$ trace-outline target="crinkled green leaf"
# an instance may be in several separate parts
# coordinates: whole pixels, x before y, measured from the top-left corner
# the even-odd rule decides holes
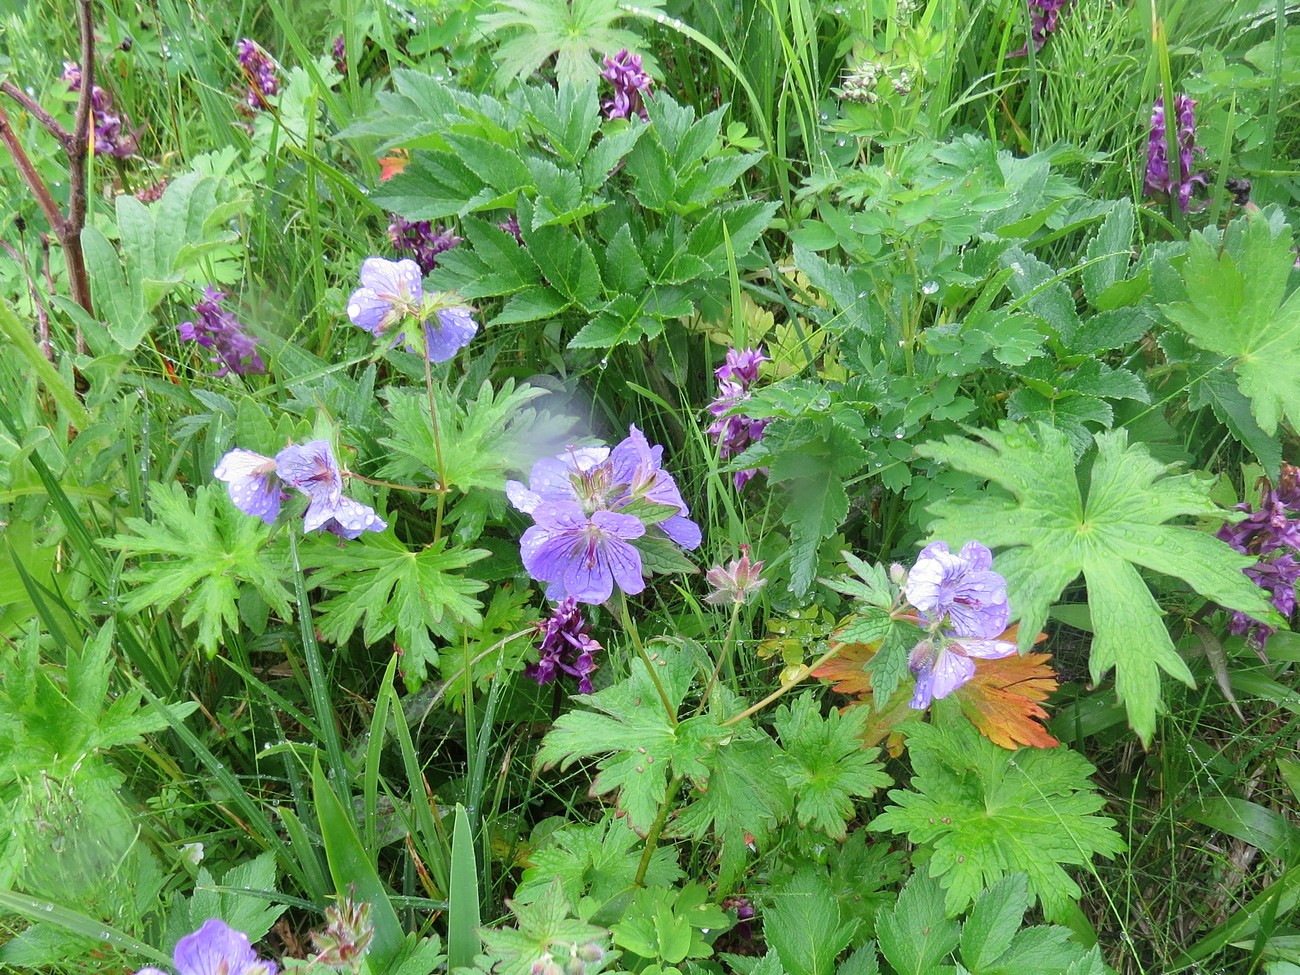
[[[1008,423],[999,431],[978,431],[985,444],[953,436],[918,447],[918,453],[993,482],[1005,491],[938,502],[929,509],[937,516],[932,535],[956,546],[973,539],[1002,550],[994,563],[1007,580],[1010,606],[1020,620],[1020,649],[1027,650],[1046,621],[1048,608],[1081,573],[1085,579],[1095,632],[1090,659],[1091,679],[1099,682],[1112,667],[1116,672],[1116,694],[1127,705],[1129,720],[1144,742],[1151,738],[1160,701],[1159,670],[1192,684],[1190,671],[1175,650],[1157,604],[1138,571],[1138,565],[1183,580],[1204,597],[1262,620],[1278,620],[1263,593],[1241,570],[1255,561],[1193,526],[1165,523],[1182,516],[1219,516],[1207,483],[1190,474],[1173,475],[1141,445],[1129,445],[1124,429],[1096,434],[1097,455],[1085,496],[1067,438],[1062,432],[1040,424],[1036,434]]]
[[[1026,873],[1030,893],[1040,901],[1047,919],[1064,918],[1081,893],[1063,866],[1088,864],[1094,855],[1111,856],[1125,847],[1111,819],[1096,815],[1104,803],[1087,778],[1095,770],[1084,758],[1067,747],[1023,749],[1010,753],[981,737],[968,722],[954,714],[956,703],[938,702],[939,721],[910,727],[907,747],[914,771],[911,791],[896,789],[888,793],[893,805],[871,822],[869,828],[903,835],[932,851],[928,872],[946,889],[945,909],[950,916],[964,910],[984,888],[1016,870]]]
[[[1165,315],[1181,327],[1198,346],[1230,359],[1241,392],[1249,398],[1260,428],[1271,435],[1284,415],[1294,427],[1300,425],[1300,327],[1300,296],[1286,293],[1295,258],[1290,230],[1284,224],[1275,232],[1261,216],[1234,220],[1222,245],[1217,229],[1192,236],[1184,272],[1189,300],[1164,306]]]

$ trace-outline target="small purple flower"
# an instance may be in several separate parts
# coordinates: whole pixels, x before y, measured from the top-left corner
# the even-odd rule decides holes
[[[719,381],[730,382],[740,385],[741,389],[746,389],[758,380],[760,364],[771,361],[760,347],[742,349],[728,348],[723,365],[715,369],[715,375]]]
[[[91,109],[93,125],[93,150],[96,154],[113,156],[117,158],[128,158],[136,154],[138,147],[136,135],[122,117],[113,111],[112,100],[109,92],[98,85],[93,85],[91,91]],[[83,81],[80,66],[74,62],[64,62],[63,78],[72,92],[80,92]]]
[[[916,688],[908,706],[915,710],[925,710],[933,699],[943,699],[972,678],[976,672],[973,658],[992,659],[1005,657],[1015,653],[1017,648],[1014,642],[991,639],[937,636],[919,641],[909,657],[909,668],[916,680]]]
[[[742,554],[740,560],[732,560],[725,569],[719,564],[706,572],[706,579],[715,590],[703,599],[711,605],[731,605],[744,603],[753,594],[760,590],[767,582],[759,576],[764,564],[762,560],[751,563],[749,556],[749,545],[741,545]]]
[[[391,242],[398,251],[411,253],[423,273],[427,275],[437,266],[437,256],[459,245],[464,240],[441,225],[433,226],[430,221],[420,221],[410,222],[396,215],[388,227],[388,234]]]
[[[238,60],[244,72],[248,86],[245,97],[245,103],[248,108],[254,111],[270,108],[268,98],[277,94],[280,90],[280,84],[274,63],[270,57],[260,45],[248,38],[242,38],[237,45]]]
[[[1072,4],[1073,0],[1028,0],[1030,9],[1031,29],[1031,38],[1036,53],[1042,49],[1049,35],[1057,29],[1059,18]],[[1028,55],[1028,42],[1024,47],[1007,55],[1009,57],[1018,57]]]
[[[1144,186],[1149,194],[1168,194],[1176,197],[1182,210],[1186,213],[1195,185],[1205,186],[1208,182],[1205,173],[1191,173],[1194,157],[1204,151],[1195,145],[1194,100],[1184,94],[1175,96],[1175,112],[1178,126],[1177,141],[1179,148],[1178,173],[1172,173],[1168,155],[1166,114],[1162,97],[1157,98],[1153,108],[1147,154],[1147,164]]]
[[[520,226],[516,214],[513,213],[508,216],[506,220],[497,224],[498,228],[507,233],[511,234],[520,246],[525,246]]]
[[[236,448],[226,453],[215,468],[214,477],[227,483],[230,497],[235,506],[245,513],[260,518],[269,525],[274,523],[280,510],[282,502],[290,496],[284,491],[277,473],[277,465],[275,460],[247,450]]]
[[[317,440],[301,445],[288,446],[277,454],[275,461],[280,479],[307,495],[310,500],[304,516],[304,531],[325,530],[346,539],[356,539],[365,531],[382,531],[388,526],[370,507],[342,495],[342,476],[329,441]]]
[[[332,46],[332,56],[335,68],[338,74],[346,76],[347,72],[347,60],[345,36],[341,34],[334,39]]]
[[[589,634],[589,625],[584,621],[576,599],[571,596],[561,601],[556,607],[551,617],[544,622],[539,621],[537,626],[543,638],[539,648],[539,662],[525,667],[525,675],[542,685],[552,682],[562,673],[578,678],[578,693],[592,693],[590,677],[598,668],[595,662],[595,654],[604,648]]]
[[[403,319],[425,317],[425,352],[431,362],[446,362],[473,339],[478,327],[470,308],[452,305],[436,307],[444,296],[435,294],[426,301],[419,266],[409,258],[394,262],[374,256],[363,261],[360,277],[362,286],[351,294],[347,307],[347,314],[353,323],[381,338]],[[405,332],[395,335],[394,344],[403,340]],[[425,312],[432,303],[433,310]]]
[[[532,511],[535,524],[525,531],[521,539],[521,556],[525,568],[534,579],[548,583],[547,598],[557,601],[568,596],[585,603],[600,603],[611,597],[615,581],[629,595],[644,590],[640,553],[628,542],[645,534],[645,525],[634,516],[599,510],[588,515],[576,501],[539,503]]]
[[[642,70],[642,58],[623,49],[613,56],[605,56],[601,76],[612,84],[614,90],[612,99],[603,101],[601,107],[607,119],[627,118],[634,112],[643,120],[648,117],[643,102],[643,94],[649,90],[653,80]]]
[[[178,975],[276,975],[277,969],[276,963],[260,960],[253,950],[247,935],[230,927],[219,919],[209,919],[195,932],[180,939],[174,948],[173,961]],[[136,975],[166,975],[160,969],[150,967],[139,970]]]
[[[663,447],[658,445],[652,447],[639,429],[633,424],[627,438],[612,449],[609,458],[613,487],[617,495],[612,507],[616,508],[638,500],[645,500],[655,504],[676,508],[678,512],[655,525],[675,543],[688,550],[696,548],[702,540],[701,528],[688,517],[689,511],[672,476],[662,468]]]
[[[203,291],[203,298],[192,307],[197,320],[182,323],[178,328],[179,337],[185,341],[193,341],[217,354],[208,360],[220,367],[212,374],[217,378],[233,373],[241,375],[266,373],[266,367],[256,350],[256,341],[244,332],[243,327],[231,313],[222,308],[222,301],[227,296],[210,285]]]
[[[1290,618],[1296,609],[1295,587],[1300,578],[1300,565],[1295,558],[1300,549],[1300,522],[1291,517],[1292,508],[1300,507],[1300,492],[1296,492],[1296,468],[1283,463],[1281,484],[1274,490],[1265,480],[1259,507],[1243,502],[1236,509],[1247,512],[1247,518],[1235,523],[1224,523],[1216,536],[1243,554],[1258,556],[1256,564],[1242,571],[1268,593],[1270,602],[1285,617]],[[1245,636],[1250,644],[1262,651],[1276,630],[1236,610],[1229,625],[1229,633]]]
[[[705,429],[719,446],[721,459],[725,459],[743,452],[747,447],[761,439],[769,418],[753,419],[732,411],[749,396],[749,387],[757,381],[761,363],[770,361],[760,348],[738,350],[729,348],[723,365],[714,370],[719,386],[719,394],[707,408],[717,419]],[[732,479],[738,492],[756,473],[765,472],[766,468],[752,468],[736,472]]]
[[[948,630],[963,637],[989,639],[998,636],[1005,630],[1009,617],[1005,579],[991,569],[993,555],[987,547],[973,541],[966,544],[958,554],[952,554],[944,542],[933,542],[922,550],[904,585],[904,593],[909,602],[928,620],[935,623],[946,620]]]

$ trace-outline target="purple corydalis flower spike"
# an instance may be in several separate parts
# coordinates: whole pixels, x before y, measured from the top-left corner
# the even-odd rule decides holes
[[[1194,101],[1183,93],[1175,96],[1175,110],[1179,156],[1177,174],[1172,170],[1168,152],[1166,112],[1162,97],[1157,98],[1153,107],[1147,151],[1147,165],[1143,188],[1150,194],[1167,194],[1177,198],[1180,208],[1186,213],[1195,185],[1205,186],[1208,181],[1205,173],[1191,173],[1195,157],[1203,152],[1195,143]]]
[[[761,363],[770,361],[760,347],[741,349],[728,348],[723,365],[714,370],[719,386],[719,394],[708,407],[709,413],[718,418],[705,429],[719,446],[720,458],[724,460],[741,453],[748,447],[762,438],[768,419],[752,419],[741,414],[726,415],[749,397],[749,387],[757,381]],[[755,475],[767,468],[752,468],[736,472],[732,477],[738,492]]]
[[[624,49],[613,56],[605,56],[601,76],[613,85],[613,97],[602,102],[602,109],[607,119],[627,118],[634,112],[643,120],[648,117],[643,102],[643,94],[649,90],[653,80],[643,71],[641,57]]]
[[[536,623],[543,638],[539,648],[539,662],[525,667],[525,675],[542,685],[552,682],[562,673],[579,678],[578,693],[592,693],[590,675],[596,671],[595,654],[604,648],[590,636],[588,624],[584,620],[575,598],[567,597],[557,605],[550,619]]]
[[[341,75],[347,75],[347,63],[346,44],[344,35],[340,34],[334,39],[331,51],[334,64],[337,72]]]
[[[249,109],[256,111],[269,107],[268,98],[279,93],[280,84],[274,63],[266,52],[255,42],[248,38],[242,38],[237,45],[238,60],[243,69],[248,86],[245,98],[245,103]]]
[[[178,336],[185,341],[194,341],[202,347],[217,353],[208,360],[219,366],[212,376],[222,377],[232,373],[243,375],[266,373],[266,367],[256,350],[256,341],[244,332],[243,327],[232,313],[221,307],[226,294],[209,285],[203,292],[203,298],[192,307],[197,319],[178,325]]]
[[[230,498],[237,508],[247,514],[260,518],[269,525],[274,523],[283,502],[288,496],[284,491],[277,475],[277,465],[275,460],[253,452],[237,448],[225,453],[214,471],[214,477],[227,483]]]
[[[1042,49],[1049,35],[1057,29],[1060,17],[1072,4],[1073,0],[1029,0],[1031,24],[1031,39],[1036,53]],[[1007,58],[1025,56],[1028,52],[1028,43],[1023,47],[1007,55]]]
[[[230,927],[219,919],[209,919],[195,932],[180,939],[174,950],[173,961],[177,975],[276,975],[277,967],[273,962],[260,960],[253,950],[247,935]],[[139,970],[136,975],[166,975],[158,969],[151,967]]]
[[[568,596],[585,603],[601,603],[611,596],[615,582],[629,595],[644,590],[640,553],[628,542],[645,534],[645,525],[636,517],[607,511],[597,511],[588,516],[576,502],[540,503],[532,512],[535,524],[525,531],[521,539],[521,556],[525,568],[534,579],[548,584],[547,597],[556,601]]]
[[[410,222],[396,215],[388,227],[389,238],[397,250],[411,253],[423,273],[427,274],[437,267],[437,256],[459,245],[464,240],[441,225],[433,226],[430,221],[420,221]]]
[[[108,155],[118,158],[128,158],[136,154],[138,147],[137,137],[120,115],[114,113],[111,95],[99,85],[93,85],[91,91],[91,105],[93,128],[93,151],[99,155]],[[83,81],[80,66],[74,62],[64,62],[63,78],[72,92],[80,92]]]
[[[1240,553],[1257,556],[1258,562],[1242,571],[1266,593],[1274,608],[1285,617],[1290,618],[1296,609],[1295,586],[1300,580],[1300,563],[1295,558],[1300,549],[1300,521],[1292,518],[1292,511],[1300,506],[1300,493],[1296,489],[1296,468],[1283,463],[1279,486],[1275,489],[1265,480],[1261,481],[1261,500],[1257,507],[1245,502],[1236,506],[1237,510],[1247,512],[1247,517],[1240,521],[1225,523],[1215,535]],[[1239,611],[1234,611],[1228,629],[1231,634],[1245,636],[1250,645],[1261,653],[1276,630]]]
[[[1005,578],[991,570],[992,554],[988,548],[976,542],[968,542],[958,554],[951,553],[944,542],[935,542],[922,549],[904,587],[904,593],[910,603],[928,620],[936,622],[946,619],[947,628],[964,637],[989,638],[998,636],[1005,630],[1009,617]]]

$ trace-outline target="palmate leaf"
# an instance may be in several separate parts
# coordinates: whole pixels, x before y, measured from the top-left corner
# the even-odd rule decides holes
[[[124,573],[124,579],[135,586],[120,607],[128,615],[150,608],[161,611],[184,598],[182,625],[198,624],[198,645],[211,657],[218,651],[223,630],[239,628],[237,603],[241,582],[251,583],[281,619],[292,619],[289,594],[282,580],[284,576],[283,558],[264,550],[271,529],[259,519],[241,513],[223,496],[225,491],[211,485],[199,486],[191,500],[179,482],[154,484],[149,492],[153,519],[127,518],[124,525],[130,531],[99,542],[106,547],[119,550],[137,563]],[[141,561],[144,556],[167,556],[161,560]]]
[[[372,645],[391,633],[404,653],[403,668],[408,681],[424,678],[428,664],[436,664],[440,657],[431,637],[452,638],[459,626],[477,626],[481,621],[481,602],[473,596],[486,588],[486,583],[461,575],[458,571],[490,554],[486,550],[455,547],[447,549],[443,541],[412,552],[389,533],[369,535],[343,548],[324,538],[304,551],[304,564],[317,570],[310,578],[310,584],[338,594],[316,606],[316,624],[324,636],[337,644],[347,640],[364,619],[363,639]]]
[[[1129,445],[1124,429],[1096,434],[1097,453],[1086,494],[1076,475],[1074,454],[1064,433],[1040,424],[1037,434],[1008,423],[999,431],[978,431],[986,445],[953,436],[921,446],[916,452],[951,467],[986,478],[1007,492],[938,502],[929,509],[937,518],[932,534],[955,546],[976,539],[993,548],[1002,548],[995,565],[1007,579],[1009,604],[1020,619],[1020,648],[1026,651],[1045,622],[1051,604],[1082,572],[1095,631],[1089,667],[1094,683],[1115,668],[1117,697],[1126,704],[1130,722],[1145,744],[1151,740],[1161,699],[1159,670],[1193,685],[1192,675],[1175,650],[1155,600],[1139,572],[1139,566],[1184,580],[1197,592],[1219,604],[1274,623],[1281,622],[1259,589],[1240,571],[1255,561],[1191,526],[1165,524],[1178,517],[1220,515],[1206,484],[1190,474],[1173,475],[1141,445]]]
[[[597,693],[583,696],[583,704],[594,710],[573,710],[560,717],[544,738],[537,760],[544,768],[558,764],[563,770],[581,758],[602,755],[591,791],[595,797],[617,791],[618,813],[637,834],[645,835],[667,793],[669,773],[683,775],[696,784],[707,784],[711,770],[703,761],[729,734],[710,713],[671,725],[658,692],[641,658],[634,658],[629,678]],[[665,663],[655,672],[674,710],[679,710],[695,669],[691,660],[683,655],[667,652],[658,657]]]
[[[779,735],[786,758],[782,772],[795,800],[795,812],[800,827],[811,827],[841,842],[846,836],[846,822],[854,817],[853,797],[865,797],[891,784],[892,780],[875,760],[879,749],[864,749],[861,736],[868,714],[864,709],[852,709],[843,714],[833,710],[823,718],[810,693],[804,693],[789,705],[780,707],[773,716],[773,724]]]
[[[1300,370],[1300,295],[1293,293],[1284,301],[1295,257],[1290,230],[1284,224],[1274,228],[1262,217],[1252,216],[1233,221],[1221,242],[1217,229],[1192,236],[1184,276],[1190,300],[1162,306],[1165,315],[1181,327],[1198,346],[1230,359],[1241,392],[1250,399],[1257,422],[1266,434],[1274,434],[1282,415],[1294,426],[1300,426],[1300,386],[1295,379]]]
[[[966,908],[984,888],[1012,872],[1027,873],[1030,893],[1038,899],[1048,920],[1066,918],[1081,892],[1062,865],[1084,865],[1095,855],[1109,857],[1125,848],[1112,820],[1095,814],[1104,804],[1087,779],[1094,769],[1083,757],[1067,748],[1025,749],[1010,754],[979,736],[964,720],[955,720],[956,703],[948,700],[935,702],[936,724],[915,724],[909,731],[909,757],[915,772],[911,791],[895,789],[888,794],[894,804],[869,824],[870,829],[901,834],[933,851],[928,871],[946,890],[945,907],[950,917]]]

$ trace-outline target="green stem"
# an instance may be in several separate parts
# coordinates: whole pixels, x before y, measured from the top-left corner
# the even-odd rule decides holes
[[[445,470],[441,440],[441,435],[432,378],[431,365],[426,352],[423,356],[427,391],[435,452],[436,473],[438,480],[433,542],[440,540],[442,532],[442,527],[447,490],[445,482]]]
[[[790,682],[784,684],[759,702],[722,723],[721,727],[727,727],[733,725],[758,712],[781,697],[796,686],[807,676],[839,653],[840,645],[835,645],[813,663],[802,668]]]
[[[350,471],[344,470],[343,477],[359,480],[365,483],[390,489],[425,494],[440,495],[446,492],[435,488],[424,488],[396,483],[384,480],[372,478]]]
[[[631,637],[634,647],[645,666],[648,674],[658,693],[671,727],[676,728],[679,722],[676,712],[657,674],[654,662],[647,653],[640,638],[639,633],[630,613],[625,595],[620,589],[619,600],[623,625]]]
[[[698,705],[695,710],[695,714],[703,713],[725,662],[729,660],[734,647],[734,637],[742,604],[739,600],[734,603],[726,635],[713,672]]]
[[[676,775],[671,779],[666,794],[655,819],[646,835],[644,848],[634,880],[634,887],[642,887],[659,839],[677,794],[684,780],[684,776]]]

